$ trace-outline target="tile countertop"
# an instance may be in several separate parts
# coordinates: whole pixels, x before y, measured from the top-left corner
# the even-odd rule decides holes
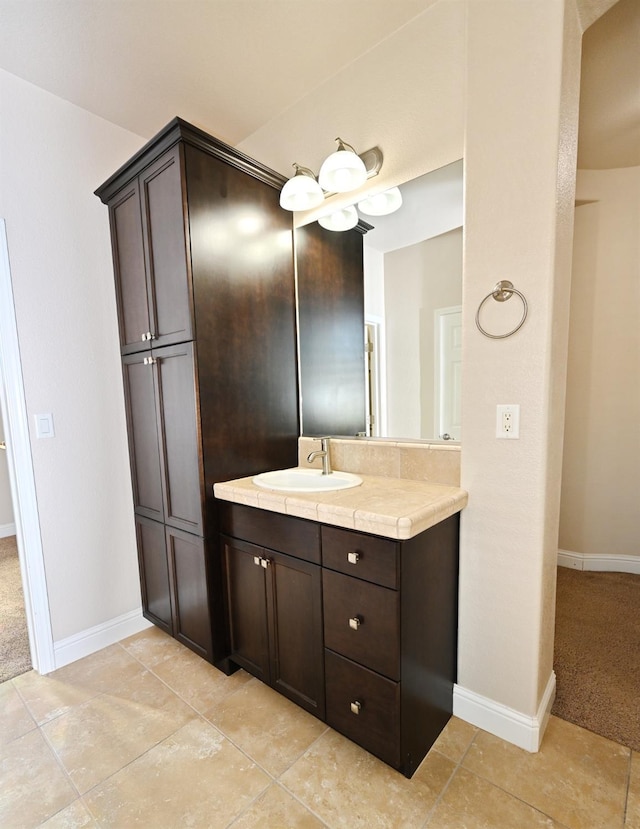
[[[261,488],[252,483],[253,476],[214,484],[214,495],[220,499],[272,511],[399,540],[409,539],[463,509],[468,502],[468,492],[457,487],[412,480],[363,475],[361,485],[353,488],[326,492],[303,493],[283,492]]]

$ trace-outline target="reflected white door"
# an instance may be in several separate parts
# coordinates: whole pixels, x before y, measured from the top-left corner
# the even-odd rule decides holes
[[[461,440],[461,378],[462,356],[462,321],[461,306],[435,310],[435,342],[436,359],[435,418],[438,429],[438,438],[443,439]]]

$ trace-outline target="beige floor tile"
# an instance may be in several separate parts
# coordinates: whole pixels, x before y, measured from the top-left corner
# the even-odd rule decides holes
[[[444,755],[455,762],[459,763],[470,745],[478,729],[474,726],[456,717],[451,718],[437,739],[432,748]]]
[[[90,792],[83,800],[102,829],[151,829],[176,829],[185,827],[219,829],[225,827],[250,804],[271,783],[271,779],[212,726],[201,720],[195,720]]]
[[[39,730],[34,730],[0,748],[0,825],[5,829],[30,829],[36,827],[76,799],[77,793],[62,770]]]
[[[430,752],[410,781],[334,731],[329,730],[280,778],[280,782],[332,829],[415,829],[422,826],[439,795],[455,768],[455,764],[435,751]]]
[[[11,680],[0,684],[0,745],[9,742],[36,728],[36,724]]]
[[[16,688],[36,722],[40,725],[56,717],[96,696],[98,692],[75,686],[60,679],[54,678],[54,674],[43,676],[33,670],[18,677],[13,680]]]
[[[231,829],[285,829],[323,829],[326,825],[305,808],[290,794],[282,789],[278,784],[274,783],[254,804],[249,810],[233,823]]]
[[[41,825],[40,829],[98,829],[98,826],[81,800],[77,800]]]
[[[76,661],[51,673],[47,676],[75,687],[98,693],[106,693],[118,689],[122,682],[140,673],[141,667],[137,661],[124,649],[118,644],[114,644],[84,658]]]
[[[251,677],[244,671],[240,670],[229,677],[184,646],[169,637],[157,628],[153,628],[125,641],[124,647],[151,670],[190,705],[203,714],[243,686]]]
[[[640,829],[640,753],[634,751],[632,754],[630,778],[627,803],[625,829]]]
[[[84,793],[176,731],[196,716],[195,712],[151,673],[142,669],[141,673],[123,684],[118,694],[103,694],[92,699],[42,726],[43,731],[79,792]]]
[[[426,824],[427,829],[552,829],[561,829],[561,825],[515,797],[460,767]]]
[[[572,829],[617,829],[622,826],[630,750],[558,718],[552,716],[539,752],[530,753],[485,732],[478,733],[463,761],[464,766]]]
[[[258,680],[253,678],[234,694],[206,712],[206,717],[237,745],[261,765],[266,771],[277,777],[291,765],[328,728],[325,724]]]
[[[146,666],[149,667],[175,657],[175,655],[180,653],[185,647],[155,625],[154,625],[134,635],[123,640],[119,643],[123,648]]]

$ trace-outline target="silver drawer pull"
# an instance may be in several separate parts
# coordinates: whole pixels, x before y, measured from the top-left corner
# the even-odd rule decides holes
[[[267,558],[261,558],[261,566],[265,569],[267,569],[271,564],[271,560]]]
[[[359,715],[360,711],[361,711],[362,705],[360,701],[357,700],[350,703],[350,709],[353,714],[358,715]]]
[[[359,630],[358,629],[362,623],[363,620],[358,616],[354,616],[349,619],[349,627],[355,630]]]
[[[254,556],[253,559],[254,565],[260,566],[261,564],[261,558],[258,556]]]
[[[348,557],[348,562],[351,564],[357,564],[360,558],[360,554],[357,552],[348,552],[347,559]]]

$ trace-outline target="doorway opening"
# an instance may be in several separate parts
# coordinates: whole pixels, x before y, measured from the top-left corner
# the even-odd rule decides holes
[[[24,598],[31,662],[34,669],[43,675],[55,669],[54,652],[37,502],[18,338],[11,276],[6,224],[0,217],[0,409],[4,430],[9,480],[12,499],[18,554]]]

